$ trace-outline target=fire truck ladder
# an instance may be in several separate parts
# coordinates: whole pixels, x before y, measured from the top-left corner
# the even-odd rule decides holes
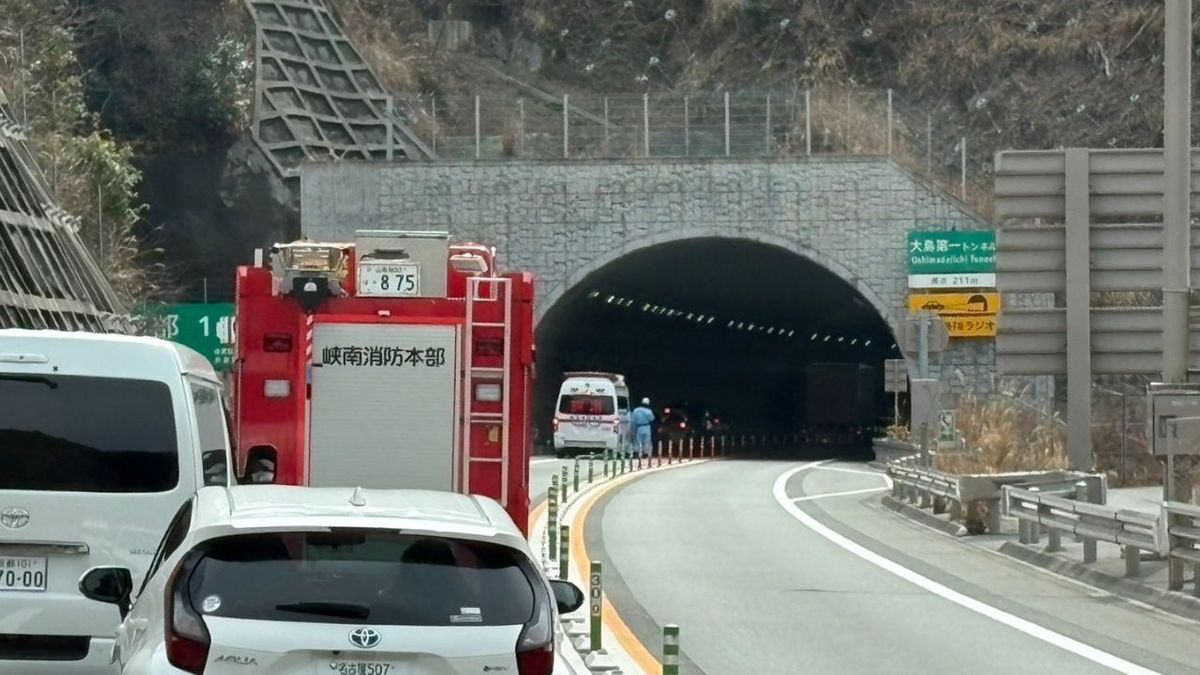
[[[465,410],[462,433],[463,481],[462,489],[469,492],[472,466],[476,464],[500,463],[501,506],[508,507],[508,483],[510,454],[509,431],[511,408],[510,392],[511,376],[512,300],[510,278],[470,277],[467,281],[466,311],[464,336]],[[502,367],[483,367],[474,365],[474,333],[479,328],[503,329]],[[474,457],[471,452],[472,424],[500,425],[501,457]],[[480,411],[474,395],[476,381],[500,384],[501,412]],[[475,321],[477,302],[504,302],[504,323]]]

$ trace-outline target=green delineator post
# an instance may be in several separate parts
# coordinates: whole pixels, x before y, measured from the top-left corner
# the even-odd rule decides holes
[[[570,527],[567,525],[561,525],[561,535],[559,541],[559,578],[566,581],[569,577],[569,556],[570,534]]]
[[[587,480],[588,484],[592,484],[594,481],[594,458],[593,454],[588,456],[587,475]]]
[[[608,450],[605,449],[603,459],[603,475],[606,479],[610,477],[610,454]]]
[[[576,457],[574,462],[573,475],[573,492],[578,492],[580,488],[580,458]]]
[[[662,675],[678,675],[679,671],[679,627],[674,624],[667,624],[663,629]]]
[[[561,484],[562,503],[565,504],[569,496],[568,481],[568,468],[564,465],[561,470],[561,479],[560,486]]]
[[[549,560],[555,560],[557,551],[558,504],[558,489],[557,485],[558,479],[557,475],[551,475],[551,484],[547,492],[548,515],[547,520],[548,550]]]
[[[589,586],[590,639],[590,651],[595,652],[602,650],[602,562],[594,561],[590,563]]]

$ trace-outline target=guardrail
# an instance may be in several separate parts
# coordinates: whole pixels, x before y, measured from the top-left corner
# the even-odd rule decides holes
[[[1168,589],[1173,590],[1181,590],[1183,585],[1182,565],[1190,562],[1193,566],[1193,595],[1200,598],[1200,508],[1194,505],[1171,502],[1165,502],[1162,509],[1165,534],[1165,552],[1173,566],[1168,581]]]
[[[931,508],[935,514],[949,512],[952,520],[963,519],[969,533],[978,534],[986,532],[996,534],[1000,532],[1000,525],[1002,489],[1006,486],[1037,487],[1040,491],[1053,494],[1073,492],[1076,482],[1084,481],[1091,499],[1102,504],[1106,500],[1107,482],[1103,476],[1070,471],[1017,472],[1000,474],[952,474],[920,466],[919,457],[911,456],[893,461],[887,465],[887,472],[893,483],[893,498],[925,508]]]
[[[1141,551],[1160,553],[1163,543],[1159,515],[1136,511],[1116,509],[1099,504],[1088,503],[1089,485],[1081,480],[1070,489],[1056,490],[1033,487],[1027,489],[1011,486],[1003,487],[1003,513],[1019,520],[1019,541],[1023,544],[1039,544],[1043,528],[1048,532],[1048,543],[1045,550],[1049,553],[1062,551],[1061,532],[1068,532],[1076,535],[1084,545],[1084,563],[1094,563],[1097,557],[1096,542],[1103,541],[1122,546],[1127,576],[1135,576],[1140,573]]]

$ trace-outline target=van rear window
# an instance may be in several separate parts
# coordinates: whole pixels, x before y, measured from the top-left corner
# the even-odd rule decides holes
[[[0,373],[0,486],[0,490],[67,491],[102,493],[145,493],[169,491],[178,484],[179,474],[175,417],[169,387],[163,382],[110,378]]]
[[[577,394],[562,395],[559,404],[559,412],[564,414],[581,415],[610,415],[614,413],[615,405],[614,397],[610,396]]]

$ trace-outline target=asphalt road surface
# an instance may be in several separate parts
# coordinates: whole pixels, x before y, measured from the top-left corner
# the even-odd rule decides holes
[[[663,624],[680,624],[684,672],[724,675],[783,673],[995,673],[1200,672],[1200,624],[1144,607],[1058,577],[911,522],[878,504],[887,481],[864,465],[842,462],[722,461],[646,476],[606,496],[590,514],[586,534],[590,556],[605,562],[605,590],[628,626],[656,654]]]

